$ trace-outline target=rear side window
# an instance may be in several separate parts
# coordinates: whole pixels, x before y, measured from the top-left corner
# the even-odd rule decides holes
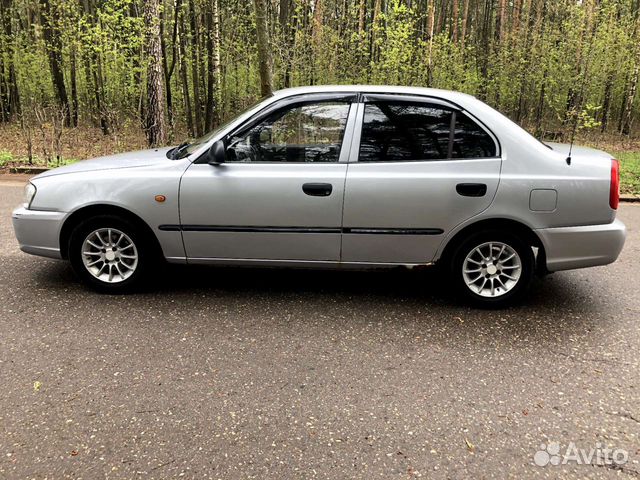
[[[449,134],[451,126],[451,119],[452,111],[427,104],[416,104],[404,102],[393,103],[389,102],[366,103],[359,155],[359,162],[393,162],[446,159],[448,155]]]
[[[396,162],[475,158],[496,157],[496,146],[492,137],[465,114],[442,106],[425,103],[399,102],[382,102],[366,103],[358,162]],[[451,126],[455,126],[452,135]]]
[[[456,122],[455,133],[453,139],[452,154],[452,158],[456,159],[479,158],[489,158],[497,156],[496,145],[492,137],[474,121],[462,112],[456,112]]]

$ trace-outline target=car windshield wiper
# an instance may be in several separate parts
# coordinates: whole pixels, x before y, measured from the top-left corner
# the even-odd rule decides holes
[[[185,148],[190,145],[190,143],[186,141],[175,147],[171,149],[167,152],[167,157],[171,159],[176,159],[178,154]]]

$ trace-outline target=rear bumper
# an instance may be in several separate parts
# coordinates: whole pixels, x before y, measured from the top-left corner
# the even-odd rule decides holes
[[[62,212],[29,210],[23,207],[14,210],[12,216],[12,220],[15,233],[22,251],[30,254],[60,259],[61,255],[59,242],[60,232],[66,213]]]
[[[545,248],[547,268],[550,272],[582,268],[610,264],[617,259],[624,245],[626,237],[626,226],[619,220],[615,220],[612,224],[570,227],[539,229],[536,231]]]

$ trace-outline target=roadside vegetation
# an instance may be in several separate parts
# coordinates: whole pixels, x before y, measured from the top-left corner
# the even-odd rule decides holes
[[[640,196],[640,152],[636,151],[637,152],[621,152],[616,155],[620,161],[621,167],[621,193]]]

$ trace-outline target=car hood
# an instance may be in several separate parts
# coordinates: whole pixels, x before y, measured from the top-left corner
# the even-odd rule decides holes
[[[587,147],[573,145],[571,152],[572,156],[589,157],[600,157],[608,159],[614,158],[611,155],[603,151]],[[554,151],[563,155],[568,155],[571,145],[561,143],[545,142],[548,146],[552,148]]]
[[[95,171],[113,169],[129,168],[143,166],[148,166],[173,161],[165,156],[171,147],[164,148],[144,150],[94,158],[95,159],[85,160],[69,165],[52,169],[38,175],[34,178],[42,178],[57,175],[72,173]]]

